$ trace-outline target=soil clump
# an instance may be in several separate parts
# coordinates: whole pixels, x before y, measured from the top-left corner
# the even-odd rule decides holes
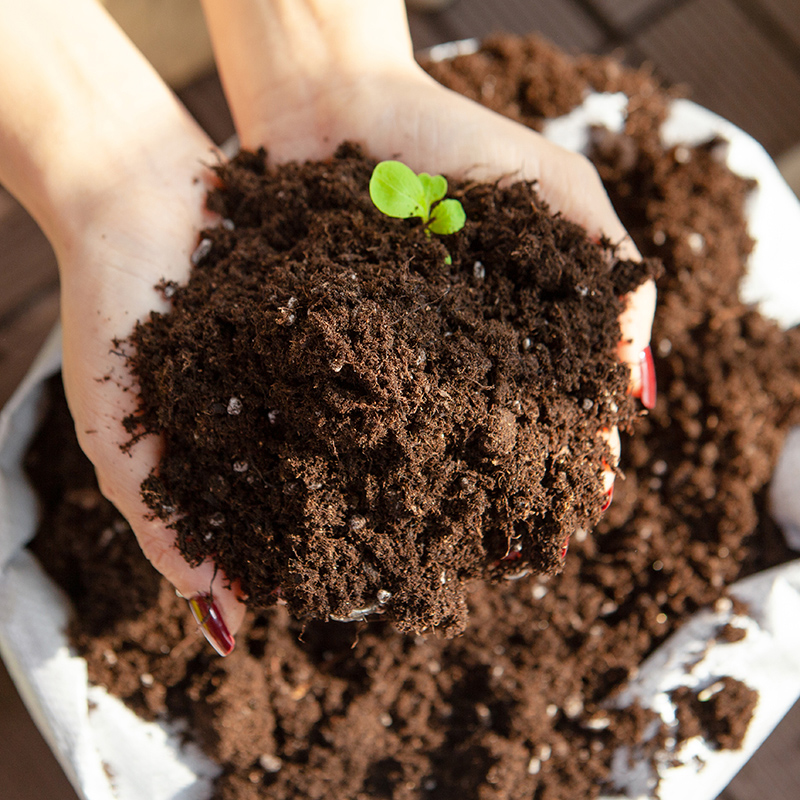
[[[620,297],[651,274],[656,264],[617,263],[612,248],[592,243],[578,226],[548,212],[531,185],[451,185],[467,212],[467,226],[454,236],[431,237],[421,225],[386,217],[372,205],[367,188],[375,163],[345,144],[331,161],[272,167],[262,153],[243,153],[216,170],[221,184],[208,201],[226,222],[203,233],[188,285],[167,287],[172,308],[139,324],[131,338],[130,365],[139,384],[139,411],[125,422],[134,435],[160,434],[165,442],[161,463],[142,488],[148,505],[175,528],[181,552],[194,564],[209,556],[240,584],[251,607],[264,607],[281,598],[298,618],[359,619],[371,609],[393,620],[404,633],[441,627],[447,635],[462,632],[466,623],[465,581],[528,571],[551,574],[560,570],[570,536],[597,523],[603,503],[602,464],[610,458],[599,431],[616,426],[626,429],[638,412],[627,393],[627,370],[618,360]]]
[[[647,72],[628,71],[610,59],[570,59],[537,39],[496,38],[479,54],[431,68],[439,79],[487,102],[490,94],[501,112],[540,126],[542,120],[519,99],[539,71],[547,76],[529,96],[552,97],[560,114],[582,97],[572,86],[627,92],[630,98],[624,133],[596,133],[593,156],[621,217],[642,252],[665,262],[653,337],[660,393],[656,408],[638,424],[636,437],[624,442],[624,479],[618,479],[614,503],[594,531],[574,536],[561,573],[523,580],[467,583],[465,590],[470,612],[464,636],[452,638],[403,634],[384,620],[348,624],[296,621],[279,605],[249,616],[233,654],[225,660],[212,656],[183,603],[147,564],[127,527],[90,482],[90,470],[56,463],[53,445],[41,440],[29,460],[53,499],[33,547],[76,604],[72,638],[88,661],[90,679],[109,688],[147,718],[184,717],[193,735],[224,768],[214,796],[219,800],[326,797],[415,800],[432,797],[458,800],[595,798],[609,788],[612,756],[621,745],[639,746],[651,715],[639,708],[616,709],[614,699],[646,657],[696,609],[723,601],[726,584],[792,557],[766,511],[766,487],[788,425],[797,424],[800,393],[800,330],[783,331],[738,299],[738,286],[751,245],[744,220],[744,202],[751,187],[724,167],[718,141],[696,148],[663,148],[656,133],[670,100]],[[651,756],[669,763],[682,738],[699,732],[725,747],[737,747],[755,699],[738,681],[725,681],[711,693],[712,707],[689,691],[675,693],[681,727],[651,741]],[[718,637],[735,641],[740,634],[724,625]]]

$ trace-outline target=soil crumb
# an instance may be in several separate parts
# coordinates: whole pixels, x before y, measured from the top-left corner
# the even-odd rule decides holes
[[[727,676],[699,691],[686,687],[679,687],[670,694],[676,705],[679,735],[683,740],[699,735],[714,749],[736,750],[741,747],[751,718],[758,701],[758,693],[740,681]]]

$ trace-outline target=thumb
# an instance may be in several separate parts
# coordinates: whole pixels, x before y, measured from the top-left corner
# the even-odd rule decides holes
[[[656,301],[656,290],[654,282],[651,278],[625,297],[625,308],[620,316],[619,321],[622,337],[618,350],[619,359],[630,367],[631,373],[631,392],[635,397],[639,397],[646,408],[651,409],[655,406],[656,388],[656,379],[650,346],[651,330]]]
[[[603,236],[616,246],[615,255],[621,259],[640,261],[641,255],[619,219],[603,186],[599,175],[593,166],[585,157],[562,153],[560,157],[542,159],[540,183],[543,195],[552,207],[562,212],[565,216],[582,225],[591,237],[598,240]],[[649,279],[624,298],[625,307],[619,318],[621,338],[618,350],[619,359],[629,367],[631,374],[631,394],[640,398],[644,406],[651,409],[655,404],[655,373],[649,344],[656,302],[656,288],[653,280]]]

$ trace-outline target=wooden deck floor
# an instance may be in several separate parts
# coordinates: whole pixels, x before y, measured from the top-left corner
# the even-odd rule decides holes
[[[448,10],[434,14],[411,13],[414,42],[418,49],[454,39],[483,36],[498,30],[522,33],[536,30],[571,51],[616,52],[633,65],[649,61],[666,80],[688,84],[696,101],[722,114],[760,140],[774,158],[784,161],[800,151],[800,0],[456,0]],[[24,211],[0,187],[0,406],[7,401],[57,317],[58,283],[55,261],[47,242]],[[5,800],[75,800],[74,794],[22,706],[0,662],[0,796]],[[719,800],[797,800],[800,796],[800,707],[799,703],[722,795]],[[211,75],[195,82],[181,92],[182,99],[215,140],[221,143],[233,130],[216,76]]]

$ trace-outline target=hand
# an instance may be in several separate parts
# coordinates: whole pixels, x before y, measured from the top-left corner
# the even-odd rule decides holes
[[[211,143],[189,118],[178,114],[174,119],[148,117],[158,132],[157,140],[137,139],[148,151],[147,159],[129,151],[130,169],[116,174],[113,184],[94,194],[82,210],[83,224],[67,245],[59,247],[59,265],[62,278],[63,378],[80,445],[94,465],[101,491],[129,521],[147,558],[190,602],[212,644],[224,654],[232,647],[231,635],[239,626],[245,610],[210,559],[193,570],[175,546],[175,532],[153,516],[141,499],[141,483],[160,462],[161,439],[147,436],[126,452],[121,449],[131,438],[120,422],[136,409],[136,394],[122,352],[129,348],[123,343],[117,349],[111,342],[129,337],[135,321],[145,319],[151,311],[167,311],[167,304],[154,288],[162,280],[185,283],[189,276],[191,254],[197,243],[199,230],[213,222],[203,208],[207,188],[202,163],[216,160]],[[209,612],[225,620],[228,632],[207,616]]]
[[[136,409],[136,394],[125,362],[111,342],[128,338],[136,321],[167,306],[154,287],[163,279],[186,282],[199,231],[212,221],[204,210],[207,177],[203,164],[217,161],[213,145],[94,0],[31,0],[26,5],[0,0],[0,178],[34,214],[56,251],[60,269],[64,383],[80,444],[95,466],[101,490],[129,521],[146,556],[189,602],[207,637],[220,652],[229,652],[245,610],[210,560],[192,569],[174,545],[175,533],[153,517],[141,499],[140,484],[158,464],[161,441],[147,436],[127,453],[120,448],[131,439],[121,421]]]
[[[612,240],[623,258],[639,259],[639,254],[614,211],[595,169],[584,156],[566,151],[532,131],[494,113],[436,83],[414,61],[402,0],[224,0],[203,0],[220,72],[242,146],[251,150],[265,145],[274,161],[329,158],[344,139],[362,143],[369,154],[378,159],[399,158],[415,170],[480,180],[513,179],[537,180],[540,194],[551,208],[585,227],[590,236]],[[618,350],[620,359],[631,367],[631,392],[651,408],[655,401],[655,379],[649,345],[656,293],[653,281],[647,281],[628,297],[620,322],[623,337]],[[616,465],[620,447],[617,429],[604,434]],[[614,472],[610,464],[603,474],[608,501],[613,490]]]

